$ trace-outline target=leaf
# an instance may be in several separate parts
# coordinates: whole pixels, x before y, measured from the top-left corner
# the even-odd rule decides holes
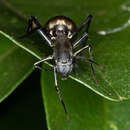
[[[42,89],[43,96],[47,122],[48,128],[50,130],[77,130],[81,129],[82,130],[128,130],[130,126],[129,122],[130,118],[129,111],[130,113],[130,101],[125,101],[118,103],[109,101],[89,90],[79,83],[76,82],[71,79],[69,79],[66,81],[57,80],[59,81],[59,87],[63,96],[64,101],[67,107],[67,108],[69,115],[69,120],[66,120],[66,116],[64,112],[63,108],[60,102],[54,87],[50,81],[54,80],[53,79],[53,75],[52,72],[43,72],[41,77]]]
[[[107,68],[103,71],[99,70],[95,65],[96,76],[100,86],[96,86],[91,74],[90,68],[87,64],[83,62],[79,63],[79,75],[77,76],[74,75],[70,77],[78,82],[75,82],[70,79],[61,82],[58,77],[58,84],[62,92],[63,98],[67,106],[69,112],[70,118],[69,122],[66,120],[64,112],[54,88],[53,72],[49,73],[50,74],[44,72],[41,82],[42,82],[42,89],[46,114],[47,118],[48,128],[51,129],[75,129],[93,129],[91,130],[98,129],[100,130],[105,129],[120,129],[125,130],[129,129],[129,115],[126,113],[129,113],[129,101],[125,101],[119,104],[109,102],[93,93],[93,92],[82,86],[81,84],[93,90],[93,91],[106,98],[115,101],[120,101],[123,99],[128,99],[130,96],[129,66],[130,64],[129,56],[130,57],[129,35],[130,31],[128,26],[124,26],[126,22],[129,23],[129,11],[124,11],[121,7],[127,4],[128,1],[125,2],[120,0],[98,1],[93,0],[82,1],[78,0],[74,2],[69,0],[63,1],[58,0],[56,1],[36,1],[32,0],[24,1],[14,1],[14,0],[9,3],[5,2],[0,5],[4,5],[0,9],[2,11],[0,25],[0,29],[12,36],[16,39],[18,37],[25,33],[25,29],[26,23],[22,21],[24,14],[29,15],[37,16],[39,21],[44,25],[47,20],[53,16],[60,15],[64,15],[69,17],[74,20],[79,27],[89,14],[93,14],[94,18],[90,27],[89,34],[89,39],[88,43],[92,44],[93,50],[93,57],[95,61]],[[41,40],[38,36],[34,34],[33,36],[27,39],[19,40],[21,45],[28,49],[39,58],[46,57],[44,56],[50,54],[51,50],[45,46]],[[107,31],[107,32],[113,32],[107,35],[103,36],[100,34]],[[114,29],[119,30],[114,32],[113,31]],[[19,11],[20,9],[22,13]]]
[[[0,102],[1,102],[10,94],[11,94],[16,87],[32,72],[33,68],[33,63],[34,63],[36,59],[31,55],[17,46],[11,43],[15,42],[11,40],[4,36],[2,32],[0,32]]]
[[[125,11],[121,9],[122,5],[127,4],[122,1],[117,0],[113,2],[112,0],[104,3],[104,1],[97,2],[93,2],[90,0],[86,2],[85,1],[81,3],[80,1],[72,2],[66,1],[66,3],[59,1],[56,2],[48,1],[45,4],[43,0],[38,2],[32,0],[25,3],[21,1],[11,1],[12,5],[3,0],[3,6],[1,6],[1,10],[3,11],[2,15],[2,19],[0,23],[0,28],[12,36],[16,38],[24,33],[26,24],[26,23],[19,19],[23,18],[24,14],[33,15],[38,17],[39,21],[43,24],[51,17],[57,15],[64,15],[68,16],[74,20],[80,26],[83,21],[87,17],[90,12],[94,17],[89,32],[89,39],[88,43],[91,43],[93,50],[93,54],[94,60],[105,67],[105,71],[101,71],[98,67],[95,67],[96,76],[98,81],[99,86],[97,87],[92,77],[91,71],[89,65],[85,63],[79,63],[79,76],[72,75],[71,78],[82,84],[102,96],[110,100],[119,101],[124,99],[128,99],[130,96],[130,79],[129,75],[130,71],[129,67],[130,63],[129,56],[130,58],[130,47],[129,45],[130,41],[129,36],[130,30],[128,26],[124,29],[106,36],[102,36],[97,33],[102,30],[113,29],[121,26],[128,20],[129,16],[129,12]],[[29,49],[31,53],[32,52],[39,58],[45,57],[45,55],[50,55],[52,52],[42,41],[38,36],[34,37],[34,36],[26,40],[26,38],[19,43]],[[18,9],[23,11],[23,13],[19,12]],[[11,16],[12,11],[14,14],[12,18],[12,14]],[[12,7],[13,4],[16,8]],[[5,21],[7,22],[2,22]],[[86,55],[88,54],[83,54]]]

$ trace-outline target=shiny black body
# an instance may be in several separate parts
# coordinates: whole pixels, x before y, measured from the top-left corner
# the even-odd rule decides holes
[[[73,61],[72,50],[72,46],[68,39],[66,38],[62,39],[62,37],[59,38],[59,39],[55,41],[54,54],[53,54],[55,62],[56,68],[56,72],[59,73],[62,77],[66,77],[67,76],[71,73],[73,65]]]
[[[81,60],[89,62],[92,70],[92,73],[95,80],[94,68],[93,70],[93,64],[99,65],[97,63],[92,60],[92,52],[91,47],[90,45],[86,45],[86,42],[88,38],[88,30],[92,17],[92,15],[89,15],[87,18],[79,28],[76,28],[76,26],[74,22],[70,19],[68,17],[62,16],[57,16],[51,19],[46,23],[44,27],[42,27],[38,20],[35,17],[31,16],[28,22],[28,26],[27,33],[23,36],[27,36],[31,34],[32,32],[37,31],[40,35],[47,43],[52,49],[53,47],[53,53],[52,55],[42,59],[34,64],[35,68],[38,68],[42,70],[43,68],[40,67],[39,64],[45,61],[52,60],[54,61],[54,66],[53,64],[54,71],[54,75],[55,87],[58,94],[60,100],[68,117],[68,113],[66,109],[66,107],[63,101],[57,82],[57,78],[56,74],[58,73],[61,77],[65,77],[69,76],[72,71],[76,60]],[[80,55],[82,51],[86,50],[87,49],[88,49],[90,58],[88,59],[87,59],[81,55]],[[83,33],[77,40],[73,42],[73,38],[85,27],[85,29]],[[80,44],[82,44],[82,48],[77,51],[74,51],[74,49]]]
[[[56,71],[58,73],[63,77],[67,77],[71,73],[73,66],[73,61],[72,48],[71,37],[70,37],[72,33],[76,30],[76,26],[74,22],[68,18],[64,16],[57,16],[49,20],[45,26],[45,29],[49,37],[52,41],[54,46],[53,49],[54,51],[53,56],[55,61]]]

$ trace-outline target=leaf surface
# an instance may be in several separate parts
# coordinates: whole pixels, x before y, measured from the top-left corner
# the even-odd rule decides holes
[[[48,129],[51,130],[73,130],[71,129],[77,130],[81,129],[82,130],[128,130],[130,126],[129,122],[130,118],[130,115],[128,114],[130,111],[129,106],[130,108],[130,102],[129,100],[121,102],[114,102],[107,100],[91,91],[87,88],[83,87],[84,86],[79,83],[78,83],[71,79],[69,79],[66,81],[57,80],[60,82],[58,84],[62,94],[65,103],[69,114],[69,120],[66,119],[66,116],[60,101],[54,87],[50,81],[54,80],[53,79],[53,75],[52,72],[43,72],[41,79],[43,96],[46,115]]]
[[[36,58],[35,58],[31,55],[22,49],[12,43],[14,41],[12,41],[3,35],[3,32],[0,32],[0,102],[4,100],[9,94],[11,94],[16,87],[32,72],[33,68],[33,64],[36,60]]]

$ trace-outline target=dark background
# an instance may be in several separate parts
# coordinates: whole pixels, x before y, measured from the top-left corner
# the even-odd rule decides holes
[[[47,129],[46,125],[45,115],[43,107],[41,91],[40,84],[40,72],[37,70],[35,70],[17,89],[5,100],[0,104],[0,126],[1,130],[24,130],[30,130],[28,129],[35,130],[45,130]]]

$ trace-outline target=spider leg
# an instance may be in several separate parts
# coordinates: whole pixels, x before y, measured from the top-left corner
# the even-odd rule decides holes
[[[73,48],[76,48],[81,42],[82,44],[81,43],[82,47],[84,47],[88,38],[88,30],[92,19],[92,15],[89,15],[85,21],[83,23],[72,35],[72,37],[73,37],[79,33],[83,28],[86,24],[86,27],[83,34],[79,39],[74,42],[76,43],[73,43]]]
[[[85,58],[87,57],[81,56],[77,56],[74,58],[80,60],[94,64],[99,67],[101,68],[99,69],[104,69],[104,66],[101,65],[94,61],[90,59]]]
[[[72,37],[73,37],[79,33],[83,28],[86,24],[86,26],[85,32],[89,33],[88,32],[89,26],[91,22],[93,16],[90,14],[87,18],[82,24],[72,35]]]
[[[75,49],[80,43],[84,43],[84,40],[86,42],[88,37],[88,33],[87,32],[83,32],[85,33],[71,45],[73,45],[73,49]]]
[[[59,97],[60,101],[61,102],[67,117],[67,121],[69,118],[68,113],[64,102],[61,95],[60,90],[58,86],[57,81],[56,71],[56,67],[54,67],[54,74],[55,88],[57,93]]]
[[[31,16],[28,21],[28,26],[26,34],[20,37],[21,38],[27,37],[28,36],[34,32],[35,32],[35,31],[39,33],[42,38],[47,41],[48,44],[51,48],[53,46],[51,41],[47,35],[45,33],[41,25],[37,19],[33,16]]]
[[[93,77],[97,85],[98,83],[96,79],[95,72],[94,70],[92,60],[93,62],[92,55],[92,47],[89,45],[87,45],[85,46],[79,50],[75,52],[73,56],[75,57],[81,54],[84,50],[88,49],[89,50],[90,62],[91,60],[90,65],[92,72]]]
[[[86,46],[80,49],[73,54],[74,58],[75,57],[78,55],[80,55],[80,53],[84,51],[86,49],[90,48],[90,45],[86,45]]]
[[[93,64],[91,62],[90,65],[92,72],[93,77],[97,85],[98,85],[98,84],[95,73],[93,66]],[[90,60],[93,60],[92,55],[92,47],[90,45],[89,50]]]
[[[45,69],[44,67],[44,69],[39,66],[39,64],[48,60],[52,60],[53,58],[54,57],[50,56],[49,57],[42,59],[39,61],[35,63],[34,62],[34,67],[39,69],[42,70],[53,71],[50,69]]]
[[[73,71],[75,75],[78,75],[78,67],[79,69],[78,65],[77,61],[78,63],[77,59],[79,58],[73,57]]]
[[[84,47],[88,38],[88,30],[92,19],[92,15],[89,15],[85,21],[83,23],[77,30],[78,31],[76,31],[72,34],[72,38],[73,37],[79,33],[83,28],[86,24],[86,27],[82,36],[77,40],[73,43],[73,48],[75,48],[81,43],[82,43],[82,47]]]

